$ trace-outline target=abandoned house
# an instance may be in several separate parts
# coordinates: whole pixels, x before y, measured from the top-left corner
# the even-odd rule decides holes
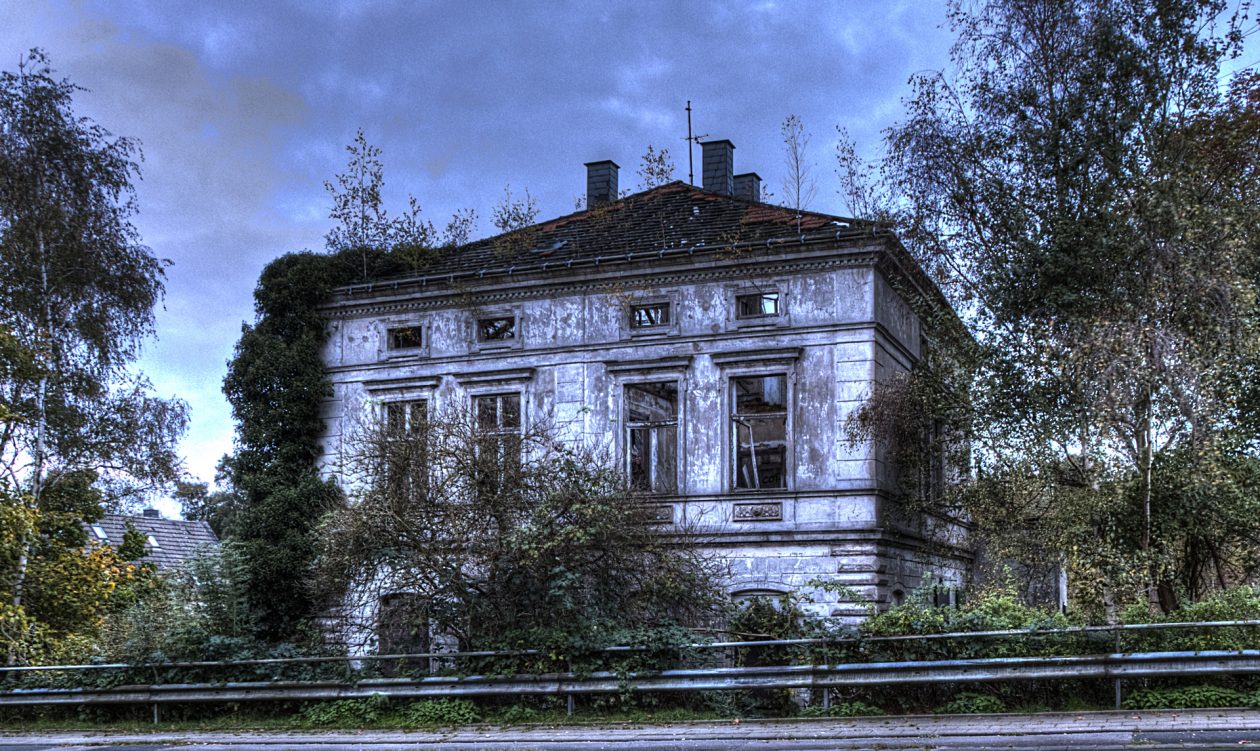
[[[620,459],[630,482],[646,493],[663,530],[684,523],[699,525],[727,564],[731,597],[808,591],[816,614],[861,618],[869,601],[886,607],[926,582],[958,583],[971,561],[956,525],[944,537],[898,507],[890,490],[891,470],[878,445],[851,445],[845,419],[865,401],[873,383],[912,368],[932,344],[910,296],[940,295],[891,233],[849,220],[762,203],[759,176],[733,173],[733,144],[723,139],[702,144],[703,188],[675,182],[620,198],[617,163],[606,161],[587,163],[586,210],[537,224],[526,235],[528,243],[506,257],[493,237],[462,248],[416,276],[339,288],[324,308],[330,330],[324,356],[334,391],[325,408],[324,470],[330,473],[349,415],[374,410],[395,415],[459,404],[492,422],[486,429],[512,430],[546,415],[574,439],[606,442]],[[815,579],[845,586],[814,592]]]

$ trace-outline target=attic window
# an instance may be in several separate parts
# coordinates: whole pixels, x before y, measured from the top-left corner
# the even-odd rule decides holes
[[[102,527],[98,525],[92,525],[91,528],[93,532],[98,539],[105,542],[108,538],[106,533]]]
[[[155,550],[162,548],[154,536],[150,534],[147,537],[147,541],[150,547]]]
[[[388,349],[394,350],[420,349],[423,345],[423,334],[422,329],[419,325],[391,328],[387,330]]]
[[[781,316],[781,300],[778,292],[758,292],[760,293],[741,294],[736,296],[736,317],[740,319],[767,318]]]
[[[655,302],[646,304],[635,305],[630,308],[630,327],[636,329],[652,328],[669,325],[671,321],[671,307],[669,302]]]
[[[494,318],[479,319],[477,323],[478,341],[483,342],[513,341],[516,337],[516,319],[512,317],[498,317]]]

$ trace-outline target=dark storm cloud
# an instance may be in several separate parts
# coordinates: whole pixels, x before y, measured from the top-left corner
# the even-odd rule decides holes
[[[622,187],[635,187],[637,161],[648,143],[669,148],[686,178],[685,101],[692,99],[697,132],[735,141],[737,171],[758,171],[777,194],[783,169],[778,127],[787,113],[799,114],[812,133],[818,210],[842,211],[831,172],[835,127],[842,124],[867,148],[874,149],[881,129],[895,121],[910,73],[944,66],[949,35],[937,27],[945,12],[937,2],[757,3],[682,2],[588,3],[355,2],[321,3],[94,2],[38,5],[0,2],[7,23],[0,30],[0,62],[10,70],[27,47],[44,46],[60,72],[93,91],[79,98],[79,109],[115,132],[142,139],[146,156],[137,225],[157,255],[171,259],[166,310],[159,317],[159,338],[141,364],[163,392],[189,399],[195,416],[187,447],[190,468],[204,477],[230,444],[231,426],[219,385],[241,321],[252,317],[251,294],[260,267],[280,253],[320,245],[329,203],[321,184],[345,165],[344,147],[359,126],[384,152],[388,199],[396,205],[413,192],[436,223],[461,206],[477,208],[486,232],[489,210],[507,183],[536,195],[544,216],[568,212],[584,188],[583,161],[610,158],[622,164]]]

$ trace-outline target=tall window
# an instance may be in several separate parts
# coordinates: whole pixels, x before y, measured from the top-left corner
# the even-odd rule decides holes
[[[481,481],[488,483],[487,488],[495,490],[507,471],[519,467],[521,446],[521,394],[511,394],[484,395],[474,397],[473,406],[478,436],[477,457]]]
[[[677,492],[678,455],[677,447],[678,391],[677,382],[626,384],[625,389],[625,446],[628,475],[631,486],[635,489],[653,493],[668,494]]]
[[[378,615],[378,654],[421,654],[429,652],[430,642],[427,600],[417,593],[393,593],[380,597]],[[384,671],[390,675],[410,669],[428,669],[428,659],[419,657],[419,663],[410,660],[403,664],[390,662],[382,664]]]
[[[394,402],[387,403],[384,407],[386,428],[391,438],[399,438],[420,433],[427,420],[427,402],[423,400],[416,401]]]
[[[786,464],[788,445],[787,420],[787,384],[785,375],[732,377],[730,394],[733,485],[735,489],[786,489]]]
[[[399,497],[405,497],[415,493],[424,493],[427,489],[428,465],[428,447],[426,437],[428,414],[427,400],[391,402],[384,405],[385,440],[382,446],[384,469],[384,479],[390,492]]]

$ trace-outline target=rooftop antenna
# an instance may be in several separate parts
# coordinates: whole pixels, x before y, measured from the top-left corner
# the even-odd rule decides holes
[[[709,134],[701,134],[693,135],[691,116],[692,110],[690,100],[687,100],[686,108],[687,116],[688,135],[685,139],[688,143],[689,183],[694,186],[694,174],[693,145],[700,143],[701,139],[705,138]]]

